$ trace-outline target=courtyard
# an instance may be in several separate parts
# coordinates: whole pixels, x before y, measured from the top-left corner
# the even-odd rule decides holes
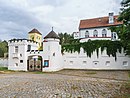
[[[125,92],[121,90],[122,86],[126,83],[129,82],[130,78],[129,79],[128,71],[97,71],[79,70],[64,70],[60,71],[51,73],[33,72],[1,72],[0,75],[0,98],[116,98],[116,96],[123,98],[121,97],[124,93]]]

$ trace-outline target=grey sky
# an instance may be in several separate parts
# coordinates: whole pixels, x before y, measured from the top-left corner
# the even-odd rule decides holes
[[[109,12],[114,12],[114,14],[118,14],[119,12],[120,4],[121,0],[0,0],[0,31],[0,39],[4,40],[5,39],[6,40],[14,38],[27,38],[27,33],[34,28],[37,28],[43,35],[43,36],[47,34],[51,29],[52,25],[54,28],[54,29],[57,33],[60,32],[66,32],[71,33],[75,31],[78,31],[79,22],[81,19],[85,19],[97,17],[107,16]]]

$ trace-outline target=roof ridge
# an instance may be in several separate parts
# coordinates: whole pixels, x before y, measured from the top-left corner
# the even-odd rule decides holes
[[[86,20],[90,20],[102,18],[108,18],[110,16],[105,16],[103,17],[99,17],[95,18],[97,17],[93,18],[86,19],[82,19],[79,21]],[[114,17],[120,16],[118,15],[114,15]]]

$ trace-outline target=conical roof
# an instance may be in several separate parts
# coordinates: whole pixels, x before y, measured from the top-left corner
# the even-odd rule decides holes
[[[52,38],[59,39],[59,37],[53,30],[53,28],[51,32],[48,33],[50,34],[47,34],[44,38],[44,39],[48,38]]]
[[[34,28],[34,29],[27,33],[36,33],[42,35],[38,30]]]

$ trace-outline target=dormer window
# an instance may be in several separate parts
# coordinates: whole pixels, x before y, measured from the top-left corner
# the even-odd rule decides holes
[[[89,32],[87,30],[85,33],[85,38],[88,38],[89,36]]]
[[[102,37],[107,37],[107,33],[106,29],[103,29],[102,32]]]
[[[98,37],[98,31],[96,30],[94,30],[93,35],[93,37]]]

